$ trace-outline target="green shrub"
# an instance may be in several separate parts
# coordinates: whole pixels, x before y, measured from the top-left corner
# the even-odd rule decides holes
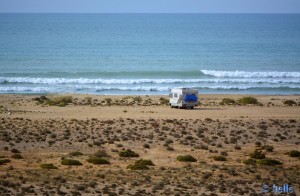
[[[263,150],[264,149],[267,151],[272,152],[274,148],[273,146],[272,146],[267,145],[263,146]]]
[[[139,96],[135,97],[134,96],[133,100],[139,103],[143,102],[142,101],[142,98]]]
[[[70,103],[72,103],[73,99],[72,96],[58,96],[60,97],[56,97],[52,99],[48,99],[48,97],[45,101],[44,99],[44,103],[48,105],[53,106],[53,105],[63,107]]]
[[[80,161],[71,159],[63,159],[61,162],[62,165],[82,165],[82,163]]]
[[[75,152],[71,152],[70,151],[69,156],[80,156],[84,154],[78,151],[73,151]]]
[[[178,156],[177,159],[178,161],[183,162],[196,162],[197,161],[193,156],[189,155],[181,155],[183,156]]]
[[[282,165],[282,163],[280,161],[269,158],[267,158],[263,159],[257,160],[257,164],[262,165]]]
[[[20,151],[19,150],[14,148],[14,149],[11,150],[12,153],[20,153]]]
[[[165,98],[161,97],[160,96],[159,102],[160,100],[160,103],[164,105],[168,105],[169,104],[169,100]]]
[[[215,156],[212,158],[216,161],[226,161],[227,160],[226,157],[222,156]]]
[[[130,165],[129,166],[128,164],[127,169],[136,170],[147,170],[150,168],[146,165],[132,164]]]
[[[229,98],[225,98],[218,104],[223,105],[235,105],[236,103],[237,102],[233,99]]]
[[[283,103],[288,106],[298,105],[297,104],[295,101],[291,100],[285,100]]]
[[[254,104],[259,104],[258,100],[256,98],[252,97],[248,96],[250,97],[244,97],[238,100],[238,101],[241,105]]]
[[[11,158],[16,159],[23,159],[23,157],[19,154],[13,154],[11,157]]]
[[[153,162],[151,160],[147,160],[141,159],[136,161],[135,160],[135,164],[140,164],[150,166],[154,166]]]
[[[300,152],[296,150],[293,150],[291,151],[287,154],[291,157],[300,157]]]
[[[11,160],[7,159],[0,159],[0,165],[4,165],[3,164],[11,162]]]
[[[54,165],[55,164],[49,163],[43,163],[45,164],[41,164],[40,167],[43,169],[57,169],[59,168]]]
[[[261,152],[263,151],[257,150],[253,151],[255,152],[250,153],[250,155],[249,156],[254,159],[264,159],[265,157],[265,155]]]
[[[153,162],[150,160],[145,160],[141,159],[136,161],[134,162],[136,163],[127,166],[127,169],[136,170],[147,170],[150,168],[147,166],[154,166]]]
[[[140,157],[138,156],[140,155],[135,152],[129,149],[127,149],[127,150],[119,152],[119,156],[122,157]]]
[[[243,163],[247,165],[255,165],[256,164],[256,160],[252,159],[246,159],[248,160],[244,160]]]
[[[93,156],[88,159],[86,160],[90,163],[92,163],[97,165],[104,164],[110,164],[110,162],[109,161],[105,159],[100,157]]]
[[[100,157],[109,157],[105,150],[99,150],[93,154],[95,155],[93,156]]]
[[[104,99],[107,104],[110,105],[111,105],[112,101],[112,99],[110,98],[106,98]]]

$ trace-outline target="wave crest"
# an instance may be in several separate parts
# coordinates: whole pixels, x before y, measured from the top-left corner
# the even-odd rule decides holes
[[[218,77],[239,78],[300,78],[300,72],[280,72],[276,71],[266,72],[256,72],[238,71],[239,70],[233,71],[225,71],[207,70],[201,70],[202,74]]]

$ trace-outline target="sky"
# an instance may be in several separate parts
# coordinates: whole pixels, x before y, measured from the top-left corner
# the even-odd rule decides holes
[[[300,13],[300,0],[0,0],[0,13]]]

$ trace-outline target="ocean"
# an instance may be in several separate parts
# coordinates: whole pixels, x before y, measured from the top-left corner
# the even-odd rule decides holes
[[[28,94],[51,93],[110,94],[168,94],[171,88],[180,87],[188,87],[197,88],[201,94],[300,94],[300,14],[0,14],[0,93],[24,93]]]

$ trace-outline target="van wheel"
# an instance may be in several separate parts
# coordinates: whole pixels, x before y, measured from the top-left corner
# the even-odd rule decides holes
[[[194,109],[193,105],[192,107],[191,105],[191,109]]]

